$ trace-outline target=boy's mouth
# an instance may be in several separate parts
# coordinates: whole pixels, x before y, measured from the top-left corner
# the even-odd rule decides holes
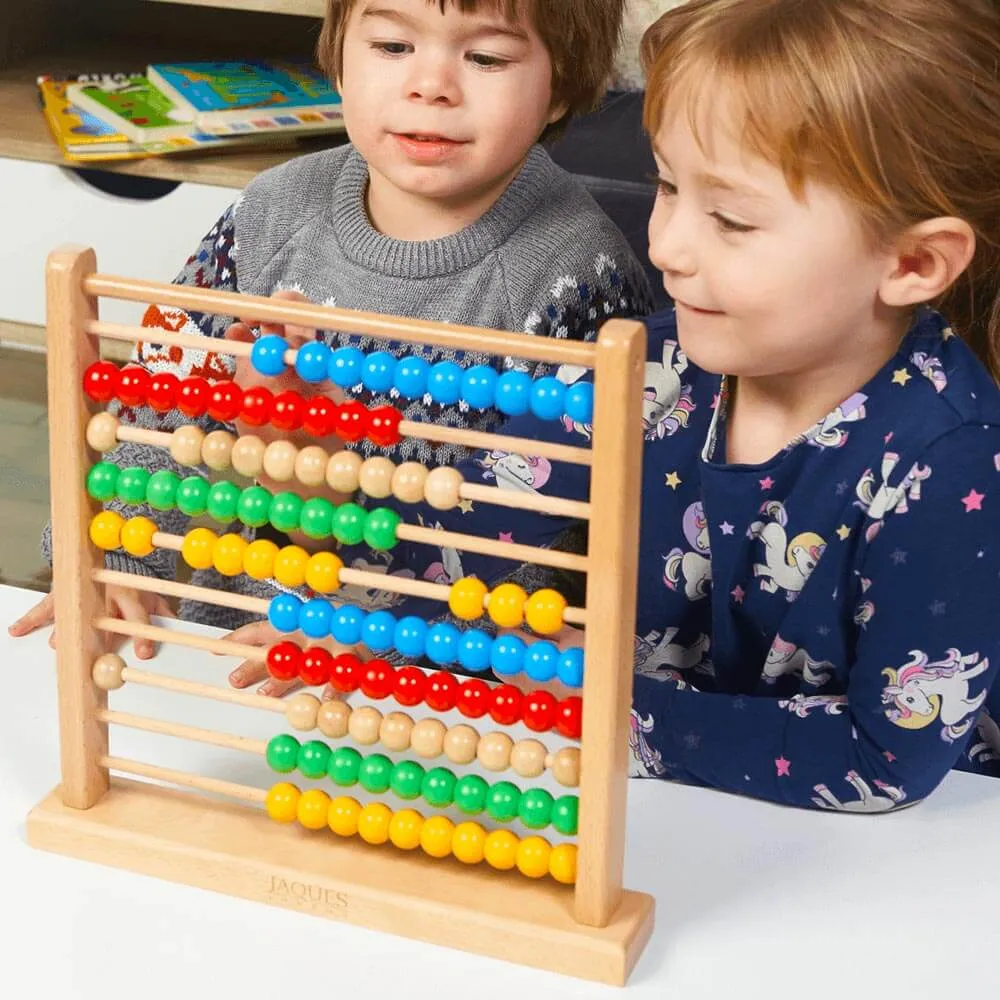
[[[431,144],[447,144],[458,145],[463,141],[436,134],[420,132],[396,132],[396,136],[410,141]]]

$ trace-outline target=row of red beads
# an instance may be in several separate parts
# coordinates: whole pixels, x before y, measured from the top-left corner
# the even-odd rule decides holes
[[[292,642],[283,641],[268,649],[267,666],[271,677],[285,681],[299,679],[308,686],[332,685],[336,690],[346,693],[360,689],[366,697],[379,700],[392,696],[400,705],[411,706],[423,703],[435,711],[457,709],[468,718],[479,718],[487,714],[499,725],[509,726],[521,722],[532,731],[543,732],[553,729],[568,738],[578,739],[581,733],[582,701],[578,695],[559,700],[548,691],[523,692],[509,683],[492,687],[483,680],[475,678],[459,681],[451,672],[439,671],[429,674],[413,666],[396,667],[381,658],[364,661],[349,653],[335,655],[322,647],[308,647],[304,650]]]
[[[380,447],[388,447],[400,441],[399,424],[403,415],[393,406],[380,406],[369,409],[356,400],[338,404],[320,394],[307,398],[292,389],[275,394],[262,385],[245,389],[229,380],[211,382],[199,376],[180,377],[168,372],[151,374],[143,368],[132,365],[120,368],[108,361],[98,361],[88,367],[83,377],[83,390],[90,399],[104,404],[115,398],[127,407],[149,406],[160,413],[176,408],[194,419],[206,414],[224,424],[238,419],[252,426],[270,425],[284,432],[302,430],[315,437],[324,438],[335,434],[345,441],[356,442],[366,437]]]

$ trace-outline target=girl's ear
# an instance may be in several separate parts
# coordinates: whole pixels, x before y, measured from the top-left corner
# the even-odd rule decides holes
[[[940,217],[917,224],[906,231],[898,240],[889,258],[889,266],[879,288],[880,297],[887,306],[906,307],[933,300],[950,288],[971,262],[976,248],[976,239],[972,228],[963,220],[952,217]]]

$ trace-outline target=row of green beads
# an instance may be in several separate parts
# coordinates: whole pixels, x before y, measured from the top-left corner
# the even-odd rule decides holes
[[[450,769],[438,767],[427,770],[415,761],[401,761],[395,764],[384,754],[362,755],[352,747],[332,748],[318,739],[301,743],[292,734],[279,734],[269,741],[266,751],[267,764],[275,771],[286,774],[298,769],[306,778],[319,779],[327,776],[338,786],[347,787],[359,784],[368,792],[379,794],[389,790],[405,801],[422,797],[431,805],[438,808],[454,805],[466,815],[485,813],[498,822],[509,822],[517,817],[528,829],[542,829],[550,824],[563,835],[576,835],[578,820],[578,798],[574,795],[564,795],[556,799],[546,789],[534,788],[523,791],[511,782],[503,781],[491,785],[480,776],[471,774],[458,778]]]
[[[156,510],[167,511],[176,508],[186,515],[196,517],[206,513],[216,521],[227,525],[237,520],[253,528],[269,523],[282,532],[300,531],[312,539],[334,538],[343,545],[356,545],[363,541],[377,551],[389,550],[397,544],[396,530],[401,518],[396,512],[384,507],[368,511],[354,502],[336,505],[321,496],[304,500],[292,491],[275,494],[260,485],[242,488],[229,481],[210,483],[201,476],[193,475],[182,479],[169,469],[151,473],[140,467],[120,468],[112,462],[102,461],[92,466],[87,477],[87,492],[101,503],[116,498],[127,504],[147,504]]]

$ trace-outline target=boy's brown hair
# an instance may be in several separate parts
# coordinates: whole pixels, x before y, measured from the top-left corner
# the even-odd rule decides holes
[[[529,19],[548,50],[553,67],[552,86],[554,104],[565,103],[568,111],[546,134],[561,130],[571,117],[595,109],[608,86],[621,37],[625,0],[425,0],[439,6],[443,13],[446,6],[453,6],[466,13],[482,9],[497,13],[510,22],[519,23]],[[317,60],[330,79],[335,81],[341,75],[344,28],[355,6],[365,0],[327,0],[326,16],[317,46]]]

